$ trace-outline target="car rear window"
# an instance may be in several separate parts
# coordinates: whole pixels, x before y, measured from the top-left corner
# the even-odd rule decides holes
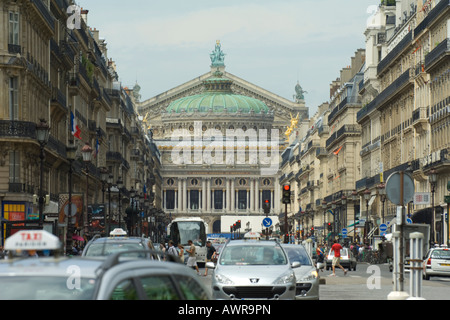
[[[93,297],[95,283],[95,279],[79,278],[72,282],[68,276],[15,276],[13,277],[10,276],[6,277],[0,277],[0,300],[91,300]]]
[[[287,264],[287,258],[283,251],[280,247],[276,246],[272,247],[271,246],[253,245],[243,245],[241,246],[231,246],[225,247],[222,254],[220,255],[220,259],[219,263],[222,265],[282,265]]]
[[[446,249],[441,249],[443,250],[433,250],[432,255],[431,253],[431,258],[436,259],[445,259],[450,260],[450,250]]]
[[[94,243],[90,245],[86,252],[86,256],[92,256],[90,257],[101,256],[108,256],[119,252],[135,250],[145,250],[144,246],[140,243],[112,242],[107,243]],[[138,254],[136,253],[132,254],[129,256],[135,256]]]
[[[341,249],[340,252],[341,257],[343,256],[347,256],[348,254],[347,249],[345,248]],[[334,255],[334,250],[330,250],[329,254],[327,254],[331,257],[335,256]]]

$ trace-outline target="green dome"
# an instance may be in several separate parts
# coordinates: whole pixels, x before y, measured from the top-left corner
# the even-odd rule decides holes
[[[210,78],[204,81],[205,91],[200,94],[181,98],[173,102],[168,106],[167,111],[169,113],[173,112],[178,113],[184,112],[191,113],[196,111],[199,112],[208,112],[212,109],[212,112],[224,112],[235,113],[239,111],[243,113],[268,113],[269,109],[264,102],[247,96],[235,94],[231,91],[232,80],[222,77],[222,73],[217,71],[212,78]]]

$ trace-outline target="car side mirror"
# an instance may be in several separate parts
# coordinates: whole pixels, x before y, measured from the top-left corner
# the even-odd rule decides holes
[[[300,262],[293,262],[291,265],[292,268],[297,268],[301,266]]]
[[[205,266],[206,268],[211,269],[215,269],[215,264],[212,262],[207,262]]]

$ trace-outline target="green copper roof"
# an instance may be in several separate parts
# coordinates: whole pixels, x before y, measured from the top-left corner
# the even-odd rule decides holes
[[[204,81],[205,91],[201,94],[185,97],[172,102],[167,109],[167,112],[181,113],[183,110],[188,113],[197,111],[198,112],[208,112],[212,109],[212,112],[224,112],[235,113],[239,111],[243,113],[249,113],[253,111],[255,113],[268,113],[269,109],[264,102],[251,97],[235,94],[231,90],[232,81],[230,79],[224,78],[220,72],[215,72],[214,76]]]

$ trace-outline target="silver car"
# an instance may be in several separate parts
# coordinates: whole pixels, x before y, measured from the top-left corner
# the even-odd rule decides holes
[[[301,266],[297,261],[291,266],[285,252],[279,243],[272,241],[246,240],[236,240],[228,243],[223,249],[216,266],[214,263],[207,263],[207,268],[215,269],[212,276],[212,289],[213,299],[295,299],[296,280],[293,268]]]
[[[0,262],[0,300],[210,300],[210,294],[193,271],[180,263],[131,258],[119,259],[119,255],[124,253],[118,253],[102,259],[97,259],[85,257],[76,257],[72,258],[62,257],[31,258],[8,260]]]
[[[427,254],[424,260],[424,270],[423,277],[425,280],[429,280],[431,276],[436,276],[440,277],[445,276],[450,276],[450,250],[447,248],[431,248]]]
[[[319,279],[316,267],[314,265],[311,258],[308,254],[303,245],[286,244],[282,244],[283,249],[285,250],[288,256],[289,260],[291,264],[296,262],[300,263],[300,267],[294,269],[295,274],[296,278],[296,300],[319,300]]]

